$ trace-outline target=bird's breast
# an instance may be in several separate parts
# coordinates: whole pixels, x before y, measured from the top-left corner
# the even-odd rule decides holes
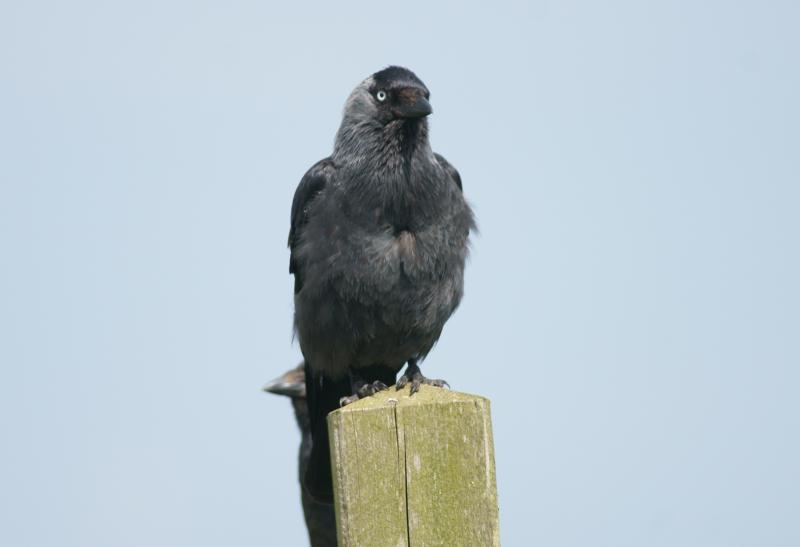
[[[394,234],[389,243],[388,251],[392,256],[392,258],[400,259],[404,261],[413,260],[417,259],[417,237],[413,232],[406,230],[400,230]]]

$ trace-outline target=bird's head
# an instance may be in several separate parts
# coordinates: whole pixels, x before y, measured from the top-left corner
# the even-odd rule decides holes
[[[420,120],[432,113],[432,108],[429,102],[430,93],[424,83],[412,72],[404,67],[391,66],[374,74],[362,82],[351,94],[345,106],[345,117],[365,121],[370,120],[377,121],[385,125],[396,120]]]

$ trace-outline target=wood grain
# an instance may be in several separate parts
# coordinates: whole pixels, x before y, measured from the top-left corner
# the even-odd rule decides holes
[[[419,393],[409,396],[409,388],[396,392],[394,387],[333,412],[328,416],[339,543],[340,547],[499,546],[499,526],[489,400],[485,398],[423,385]]]

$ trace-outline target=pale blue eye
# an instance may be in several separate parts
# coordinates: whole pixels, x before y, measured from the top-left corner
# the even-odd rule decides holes
[[[385,91],[383,90],[379,90],[376,94],[376,96],[377,100],[383,102],[387,97],[387,95]]]

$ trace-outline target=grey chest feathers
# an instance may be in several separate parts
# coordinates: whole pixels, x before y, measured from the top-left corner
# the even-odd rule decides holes
[[[450,233],[446,226],[433,225],[415,231],[387,226],[382,230],[371,233],[364,233],[362,241],[353,250],[358,256],[353,256],[354,262],[359,263],[359,281],[371,286],[377,286],[385,290],[390,288],[407,287],[408,283],[426,283],[444,279],[449,274],[460,274],[460,266],[457,273],[452,271],[452,266],[459,266],[464,257],[453,256],[452,250],[441,244],[448,240],[459,239]]]
[[[393,235],[387,249],[388,259],[399,261],[401,265],[405,263],[410,263],[417,260],[417,239],[414,233],[407,230],[399,230],[393,229]]]

